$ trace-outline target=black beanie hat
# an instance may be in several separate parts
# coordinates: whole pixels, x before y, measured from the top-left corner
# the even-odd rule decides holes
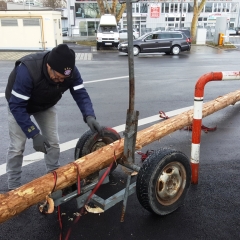
[[[59,44],[58,46],[53,48],[51,52],[49,53],[47,61],[51,68],[57,72],[66,76],[71,76],[71,74],[74,68],[75,64],[75,52],[71,49],[65,44]]]

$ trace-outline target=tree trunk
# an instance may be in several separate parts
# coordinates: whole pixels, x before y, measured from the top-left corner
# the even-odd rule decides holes
[[[98,5],[100,12],[100,14],[101,16],[105,14],[105,9],[104,5],[103,0],[97,0]]]
[[[121,3],[121,7],[117,15],[116,19],[117,23],[119,22],[122,17],[122,15],[124,12],[126,8],[126,3],[122,4]]]
[[[52,173],[49,173],[28,183],[16,189],[5,194],[0,195],[0,223],[1,223],[9,219],[23,211],[29,207],[45,199],[46,195],[52,191],[54,184],[54,177]],[[110,165],[110,163],[114,161],[114,154],[117,159],[123,156],[124,144],[124,139],[121,139],[111,144],[104,147],[75,161],[78,166],[81,179],[86,177],[91,174]],[[192,123],[193,117],[193,110],[190,110],[166,120],[160,122],[146,129],[139,131],[137,135],[136,145],[136,149],[140,149],[145,146],[163,137]],[[203,118],[227,106],[235,103],[240,100],[240,90],[222,96],[203,105]],[[55,190],[62,189],[73,184],[77,181],[77,171],[74,163],[70,163],[56,170],[57,176],[57,180]]]
[[[111,14],[114,14],[112,15],[116,16],[116,8],[118,1],[119,0],[114,0],[112,1]]]
[[[194,8],[192,21],[191,26],[191,36],[193,41],[196,41],[196,33],[198,21],[198,18],[206,2],[206,0],[202,0],[198,6],[198,1],[196,0],[194,0],[194,5],[193,9]]]

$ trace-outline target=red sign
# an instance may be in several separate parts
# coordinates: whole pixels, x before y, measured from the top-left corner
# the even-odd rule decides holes
[[[160,7],[150,7],[150,18],[159,18],[160,16]]]

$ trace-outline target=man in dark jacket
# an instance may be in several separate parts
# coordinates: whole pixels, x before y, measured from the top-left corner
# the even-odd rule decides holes
[[[75,52],[65,44],[60,44],[49,52],[38,53],[28,55],[16,61],[15,66],[9,77],[5,93],[8,104],[8,116],[10,143],[8,151],[6,169],[8,176],[8,186],[9,190],[17,188],[21,185],[21,171],[26,140],[31,138],[33,141],[33,148],[37,151],[45,153],[44,156],[47,172],[51,172],[60,166],[59,161],[60,150],[58,132],[57,133],[58,124],[55,104],[61,99],[63,93],[69,89],[81,112],[84,120],[88,125],[92,131],[96,131],[101,132],[101,128],[96,119],[90,98],[83,84],[83,81],[79,72],[75,65]],[[32,115],[36,121],[38,126],[32,122],[31,117]]]

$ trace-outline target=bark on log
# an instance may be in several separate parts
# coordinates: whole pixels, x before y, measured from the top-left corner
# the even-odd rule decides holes
[[[41,201],[45,200],[46,195],[52,191],[54,184],[54,177],[52,173],[49,173],[26,184],[15,190],[8,192],[5,194],[0,195],[0,223],[5,221],[20,213],[29,207],[36,204]],[[139,131],[137,135],[136,146],[136,150],[141,148],[163,137],[192,123],[193,117],[193,110],[190,110],[163,121],[143,130]],[[84,178],[93,173],[108,166],[114,159],[114,151],[117,158],[122,157],[124,148],[124,139],[122,139],[102,148],[75,161],[79,169],[80,177]],[[235,103],[240,100],[240,90],[224,95],[204,104],[203,107],[203,118],[217,111]],[[56,190],[64,188],[71,185],[77,181],[77,173],[76,166],[71,163],[68,164],[56,170],[57,176]]]

